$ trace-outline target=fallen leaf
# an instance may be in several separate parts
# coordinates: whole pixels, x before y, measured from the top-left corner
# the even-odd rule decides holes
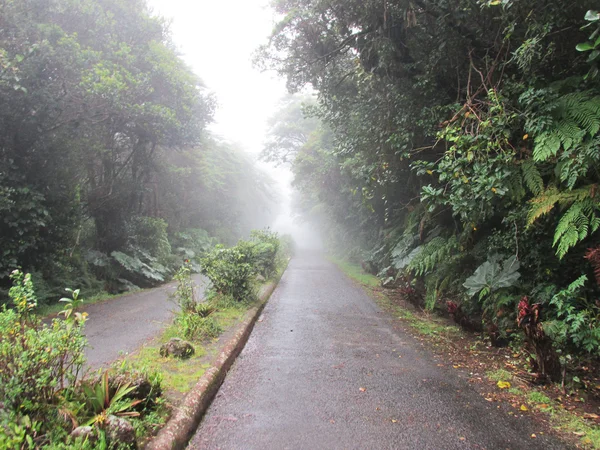
[[[528,407],[524,405],[521,405],[520,408],[521,411],[528,411]]]
[[[598,414],[592,413],[584,413],[584,415],[583,417],[587,419],[600,419],[600,416]]]
[[[586,433],[582,431],[577,431],[579,432],[573,432],[574,435],[581,437],[581,436],[585,436],[586,434]]]
[[[498,380],[497,385],[500,389],[507,389],[511,387],[511,383],[506,381],[499,381]]]

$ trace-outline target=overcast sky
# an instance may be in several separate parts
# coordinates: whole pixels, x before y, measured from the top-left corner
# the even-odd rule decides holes
[[[212,130],[228,140],[241,143],[246,150],[256,154],[261,150],[266,130],[266,120],[274,114],[278,101],[286,94],[284,82],[271,73],[262,73],[252,68],[251,57],[258,46],[266,42],[272,30],[274,22],[273,14],[267,6],[269,0],[230,0],[226,2],[215,0],[148,0],[154,12],[172,20],[171,28],[174,40],[186,61],[216,95],[219,104]]]

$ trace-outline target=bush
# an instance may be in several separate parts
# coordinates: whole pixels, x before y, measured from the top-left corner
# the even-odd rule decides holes
[[[84,361],[84,348],[88,344],[82,333],[85,316],[80,314],[71,314],[72,310],[68,309],[64,319],[54,319],[50,325],[43,324],[32,312],[36,305],[36,300],[30,274],[24,275],[19,271],[14,271],[11,276],[14,285],[8,292],[16,308],[8,310],[5,305],[0,313],[0,402],[9,410],[19,411],[20,414],[28,414],[35,418],[43,418],[47,412],[58,400],[57,394],[67,386],[73,386],[81,372]]]
[[[9,310],[5,304],[0,311],[0,406],[0,448],[14,449],[37,448],[39,440],[52,443],[64,440],[68,434],[67,428],[74,419],[80,406],[76,399],[75,387],[84,363],[84,348],[88,344],[82,333],[87,314],[74,311],[81,303],[78,290],[70,291],[72,298],[61,300],[67,304],[62,317],[54,319],[50,325],[44,324],[34,313],[37,302],[30,274],[14,271],[11,275],[13,286],[8,293],[15,307]]]
[[[253,230],[251,233],[251,241],[254,245],[252,250],[254,254],[254,262],[257,272],[266,278],[272,277],[277,271],[277,258],[280,248],[280,242],[277,233],[270,231],[268,228],[264,230]]]
[[[219,293],[227,296],[231,296],[238,301],[242,301],[254,297],[252,282],[254,276],[257,272],[255,265],[255,260],[254,245],[246,241],[239,241],[236,246],[229,248],[218,246],[201,260],[201,273],[209,278],[215,290]]]

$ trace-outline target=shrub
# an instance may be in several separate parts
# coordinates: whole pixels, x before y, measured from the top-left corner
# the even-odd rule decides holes
[[[57,394],[66,387],[74,385],[81,371],[84,361],[84,349],[87,343],[82,333],[85,318],[84,314],[71,314],[76,303],[71,302],[65,311],[65,319],[55,318],[50,325],[43,324],[33,313],[36,303],[31,276],[15,270],[11,276],[14,285],[8,292],[16,308],[8,310],[5,305],[0,313],[0,401],[6,409],[16,411],[23,415],[28,414],[34,419],[45,417],[46,413],[59,401]],[[77,299],[78,292],[74,290],[73,295]]]
[[[233,297],[238,301],[242,301],[253,297],[252,281],[253,277],[256,273],[255,263],[254,245],[245,241],[239,241],[236,246],[229,248],[218,246],[201,260],[201,273],[207,276],[210,280],[215,290],[224,295],[228,295]]]
[[[280,243],[277,232],[271,232],[268,228],[263,230],[253,230],[251,233],[251,242],[254,243],[253,251],[255,268],[263,277],[268,278],[272,277],[277,271],[277,258],[280,248]]]

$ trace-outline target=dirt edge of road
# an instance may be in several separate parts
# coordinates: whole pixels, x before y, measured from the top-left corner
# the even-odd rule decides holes
[[[238,329],[232,338],[222,347],[214,366],[208,369],[175,410],[167,423],[159,432],[146,446],[146,450],[156,450],[171,449],[175,450],[184,449],[196,430],[204,414],[209,407],[235,360],[244,347],[254,326],[278,283],[274,282],[265,285],[261,291],[258,305],[248,311],[243,321],[238,325]]]

